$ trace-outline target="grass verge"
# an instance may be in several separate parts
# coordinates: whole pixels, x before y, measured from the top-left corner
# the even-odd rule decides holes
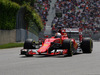
[[[0,45],[0,49],[12,48],[17,47],[23,47],[24,43],[10,43],[6,44]]]

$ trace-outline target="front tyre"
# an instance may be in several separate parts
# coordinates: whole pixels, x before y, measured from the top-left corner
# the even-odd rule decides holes
[[[31,39],[27,39],[24,44],[24,49],[33,49],[32,42],[34,41]]]
[[[73,44],[71,40],[69,39],[67,39],[63,41],[62,48],[64,49],[68,49],[67,55],[70,56],[74,55],[73,54]],[[65,54],[65,56],[66,56],[66,55]]]
[[[92,53],[93,49],[92,51],[93,47],[93,42],[91,38],[84,38],[82,41],[81,46],[83,53]]]

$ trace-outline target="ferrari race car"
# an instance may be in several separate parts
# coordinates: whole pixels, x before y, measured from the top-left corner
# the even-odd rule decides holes
[[[61,29],[57,31],[59,32],[55,34],[60,34],[58,35],[53,36],[50,38],[45,38],[42,42],[42,44],[38,50],[34,49],[34,45],[35,46],[33,41],[32,39],[28,39],[25,41],[23,49],[20,50],[20,54],[23,55],[27,56],[40,55],[58,55],[71,56],[76,53],[79,51],[77,50],[80,50],[84,53],[92,53],[93,46],[93,42],[91,38],[83,38],[82,35],[82,31],[81,33],[80,29]],[[75,40],[75,38],[70,37],[74,35],[77,34],[79,38],[78,40],[77,38],[78,41]],[[39,43],[38,45],[40,45]]]

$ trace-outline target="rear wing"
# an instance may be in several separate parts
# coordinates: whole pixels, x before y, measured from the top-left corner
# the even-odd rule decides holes
[[[66,28],[62,30],[63,33],[67,33],[68,37],[74,36],[77,35],[79,36],[79,41],[81,42],[83,37],[82,36],[82,29],[80,28]]]
[[[67,32],[79,33],[79,28],[75,29],[76,28],[69,28],[65,29],[65,33],[66,32],[69,33]]]

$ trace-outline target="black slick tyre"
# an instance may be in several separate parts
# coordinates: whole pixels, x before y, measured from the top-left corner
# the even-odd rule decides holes
[[[93,49],[92,51],[93,47],[93,42],[91,38],[84,38],[82,41],[81,46],[83,53],[92,53]]]
[[[51,52],[54,48],[53,49],[53,45],[48,49],[48,53],[51,54]]]
[[[71,40],[69,39],[67,39],[63,41],[62,48],[64,49],[68,49],[67,55],[70,56],[74,55],[73,54],[73,44]],[[66,56],[66,55],[65,54],[65,56]]]
[[[33,40],[31,39],[27,39],[24,44],[24,49],[33,49],[32,44]]]

